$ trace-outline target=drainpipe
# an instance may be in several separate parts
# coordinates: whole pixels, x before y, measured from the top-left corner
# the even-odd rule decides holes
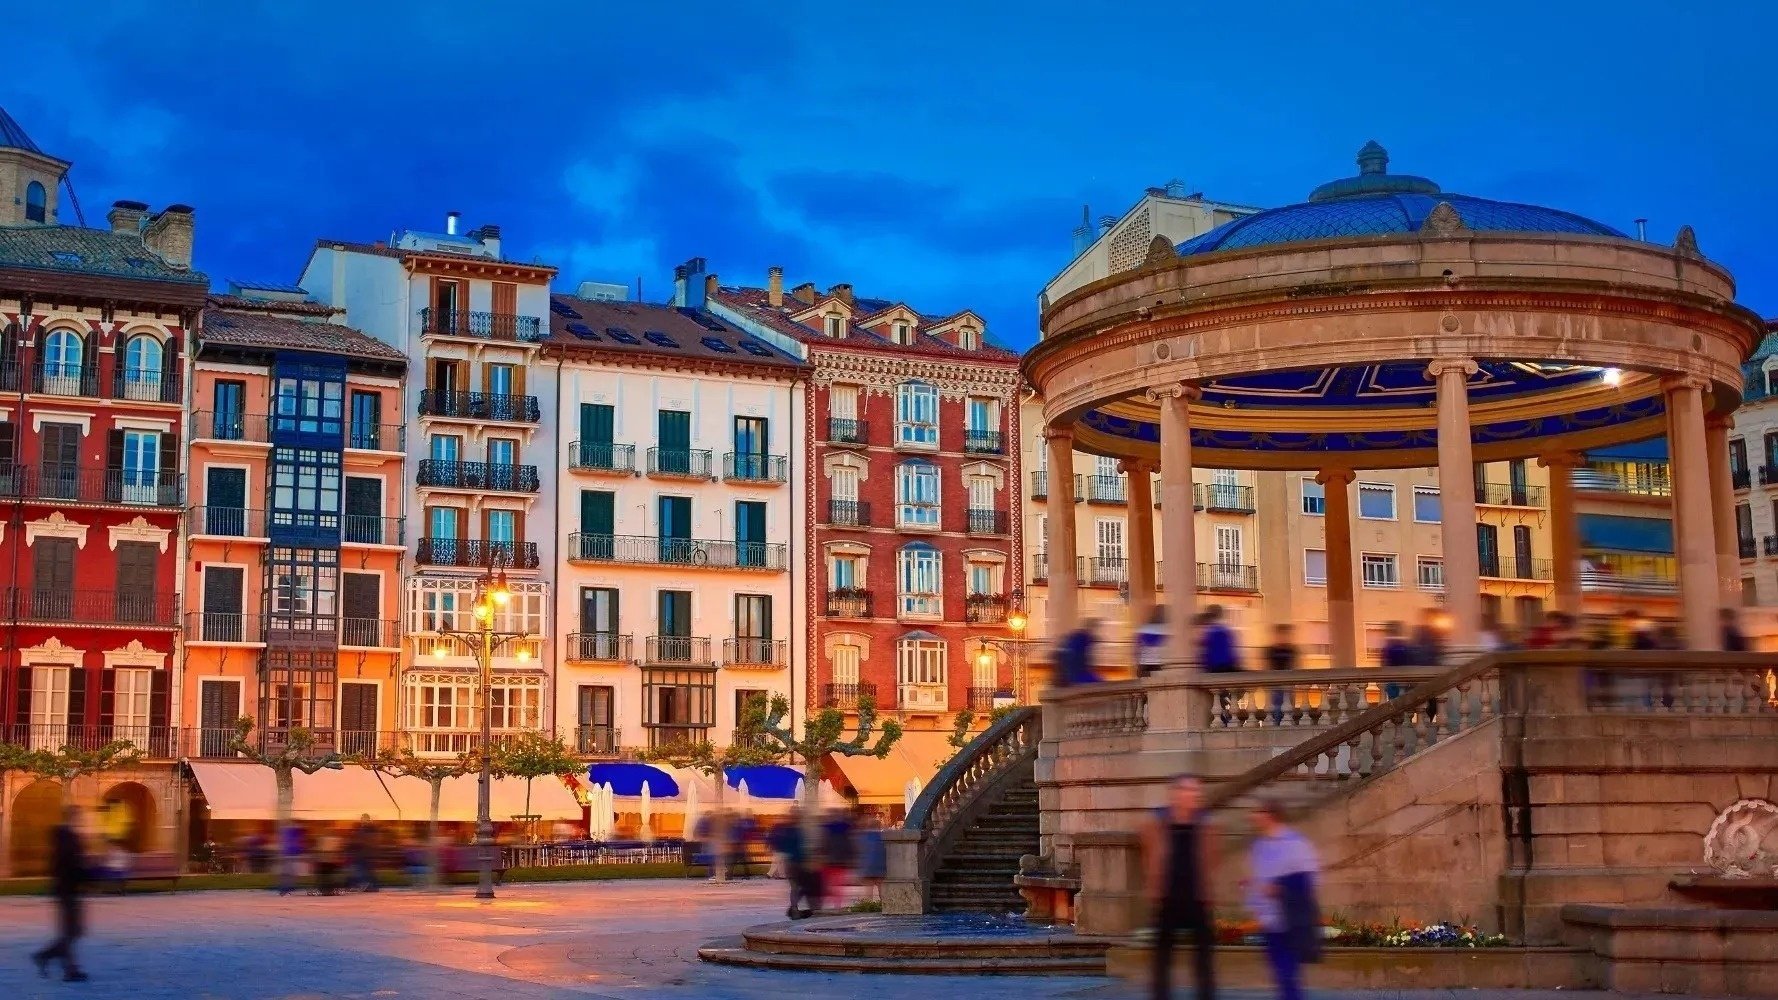
[[[562,474],[566,464],[561,443],[562,430],[566,418],[562,385],[564,357],[558,355],[556,368],[557,420],[553,429],[556,439],[554,467],[557,493],[553,514],[550,578],[552,597],[557,603],[558,613],[553,615],[550,628],[551,656],[551,691],[556,703],[552,705],[551,722],[551,734],[558,733],[559,715],[563,696],[559,686],[561,660],[563,655],[561,637],[561,618],[562,596],[559,589],[559,571],[564,554],[554,551],[561,543],[562,509],[564,505],[562,483],[569,478]]]

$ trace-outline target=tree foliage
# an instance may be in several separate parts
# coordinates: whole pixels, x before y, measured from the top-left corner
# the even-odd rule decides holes
[[[764,727],[770,705],[762,695],[750,699],[744,707],[741,720],[729,745],[718,748],[710,741],[678,741],[645,751],[640,757],[645,761],[694,771],[723,783],[728,768],[755,766],[772,763],[782,757],[784,752],[765,738]]]
[[[321,748],[313,733],[305,728],[299,727],[285,730],[283,742],[274,749],[248,740],[256,724],[252,716],[240,716],[235,723],[235,733],[229,742],[229,749],[235,753],[269,767],[284,775],[295,769],[311,775],[325,769],[342,769],[348,758],[334,750]]]
[[[132,766],[144,758],[145,752],[127,740],[113,740],[98,748],[88,749],[67,745],[55,752],[39,751],[27,751],[23,769],[60,781],[66,787],[82,776],[101,773],[115,768]]]
[[[975,737],[971,732],[977,717],[976,713],[968,708],[957,712],[953,719],[953,731],[948,739],[949,745],[960,750]],[[1004,705],[991,708],[986,717],[986,726],[991,727],[1016,709],[1014,705]]]
[[[772,698],[764,717],[758,724],[762,744],[774,751],[774,757],[794,755],[802,758],[808,767],[819,767],[819,762],[829,755],[885,757],[902,735],[901,723],[893,719],[879,721],[874,699],[867,696],[859,698],[856,711],[858,718],[855,731],[850,738],[845,737],[846,714],[835,708],[826,708],[812,714],[805,720],[801,739],[797,738],[786,721],[789,714],[789,701],[781,694]]]
[[[534,731],[526,731],[496,744],[492,756],[492,769],[498,776],[522,778],[529,781],[538,777],[577,774],[582,768],[581,761],[560,737]]]

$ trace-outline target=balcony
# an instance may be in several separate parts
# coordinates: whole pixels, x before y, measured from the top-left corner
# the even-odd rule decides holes
[[[1008,533],[1008,517],[1007,512],[989,509],[968,509],[966,513],[965,531],[969,535],[1004,535]]]
[[[258,613],[214,611],[192,611],[185,615],[185,639],[187,644],[265,646],[264,618]]]
[[[837,527],[868,527],[871,523],[871,508],[868,502],[849,500],[829,500],[827,524]]]
[[[1744,466],[1731,466],[1731,481],[1733,490],[1745,490],[1751,487],[1751,468]]]
[[[188,531],[192,537],[208,536],[230,538],[268,539],[266,510],[219,506],[196,506],[190,508],[186,525]]]
[[[949,711],[949,694],[947,684],[928,684],[904,683],[898,685],[898,709],[905,712],[944,713]]]
[[[71,397],[99,397],[99,373],[97,364],[78,365],[46,361],[32,368],[31,392],[42,394]]]
[[[781,571],[787,568],[787,547],[784,543],[739,542],[642,535],[611,535],[582,532],[569,534],[567,560],[574,562],[685,566],[773,571]]]
[[[539,423],[540,413],[537,398],[533,395],[514,395],[479,392],[459,392],[424,389],[419,395],[419,415],[477,422],[487,421],[511,423]]]
[[[575,440],[569,445],[569,468],[573,471],[596,473],[633,475],[635,471],[635,447],[630,444],[615,444],[607,442],[586,442]]]
[[[389,452],[406,452],[406,426],[399,424],[384,424],[365,422],[352,422],[347,429],[345,445],[346,449]]]
[[[1128,583],[1128,561],[1122,557],[1096,558],[1083,558],[1079,560],[1078,580],[1080,585],[1092,587],[1116,587]]]
[[[868,699],[874,702],[877,697],[876,684],[865,682],[860,683],[830,683],[823,686],[823,707],[844,710],[856,710],[862,700]]]
[[[993,687],[980,687],[972,686],[966,691],[967,707],[970,711],[978,714],[991,711],[995,706],[995,699],[1000,689]]]
[[[1743,560],[1755,559],[1758,555],[1758,546],[1756,540],[1751,537],[1738,537],[1738,544],[1739,558]]]
[[[1763,537],[1763,551],[1765,556],[1778,556],[1778,535],[1768,535]]]
[[[867,443],[869,434],[869,426],[867,422],[858,419],[829,417],[827,439],[830,444],[847,445],[863,445]]]
[[[711,641],[708,637],[664,636],[646,637],[644,663],[649,664],[711,664]]]
[[[405,546],[405,518],[346,514],[341,517],[342,527],[341,539],[344,545],[376,545]]]
[[[1032,477],[1031,499],[1043,500],[1048,498],[1049,475],[1048,471],[1034,471]],[[1073,476],[1074,495],[1074,501],[1078,503],[1084,500],[1082,479],[1085,477]]]
[[[966,428],[964,434],[963,451],[970,454],[993,455],[1005,454],[1004,433],[998,430],[974,429]]]
[[[397,650],[401,648],[401,626],[399,621],[359,617],[340,617],[339,622],[339,644],[342,648],[359,649],[380,649]]]
[[[182,507],[184,502],[182,476],[151,470],[131,470],[50,463],[39,466],[16,464],[0,465],[0,495],[34,500],[150,507]]]
[[[1199,590],[1241,593],[1254,593],[1259,591],[1257,566],[1248,565],[1199,562],[1197,566],[1197,586]]]
[[[1010,608],[1010,601],[1007,595],[995,594],[972,594],[965,597],[964,620],[970,624],[999,624],[1005,621]]]
[[[575,728],[574,747],[576,753],[586,756],[614,756],[618,754],[618,730],[612,725],[580,725]]]
[[[1047,584],[1049,576],[1047,554],[1040,552],[1034,554],[1031,559],[1032,575],[1032,583],[1037,584]]]
[[[731,667],[783,667],[788,661],[788,641],[754,637],[737,637],[724,640],[723,648],[725,665]]]
[[[111,399],[139,402],[183,403],[183,385],[181,373],[176,369],[130,371],[127,366],[121,366],[114,371]]]
[[[648,734],[648,744],[650,749],[702,743],[709,740],[714,724],[648,723],[644,722],[644,727]]]
[[[206,440],[217,441],[241,441],[257,443],[270,443],[268,415],[226,411],[197,410],[192,413],[189,422],[189,437],[194,441]]]
[[[1763,486],[1778,484],[1778,463],[1768,463],[1762,465],[1759,472],[1759,483]]]
[[[537,493],[541,488],[536,465],[503,464],[425,459],[418,464],[417,484],[422,487],[484,491],[526,493]]]
[[[1194,507],[1211,512],[1230,513],[1253,513],[1255,509],[1254,487],[1223,484],[1194,484]]]
[[[564,656],[569,662],[626,662],[632,660],[632,637],[627,634],[594,631],[567,634]]]
[[[1085,495],[1087,502],[1102,504],[1127,504],[1127,483],[1124,477],[1116,475],[1093,475],[1076,478],[1085,480]],[[1081,491],[1078,481],[1076,490],[1077,496]]]
[[[511,542],[442,538],[421,538],[415,560],[422,565],[446,567],[479,568],[491,568],[497,566],[519,569],[537,569],[539,564],[536,542]]]
[[[548,335],[540,318],[507,313],[457,310],[441,310],[428,307],[421,310],[421,331],[423,336],[444,336],[526,343],[538,343]]]
[[[724,454],[724,481],[761,484],[782,484],[787,481],[788,469],[787,456],[740,452]]]
[[[710,480],[715,478],[713,470],[713,452],[709,450],[687,450],[652,447],[647,450],[647,473],[650,477]]]
[[[1476,488],[1476,503],[1481,505],[1540,508],[1547,507],[1546,494],[1544,487],[1519,484],[1487,483],[1477,483]]]
[[[9,605],[16,620],[26,622],[110,625],[162,628],[177,628],[177,601],[173,594],[126,594],[111,590],[59,590],[28,587],[15,587],[8,590]]]
[[[14,724],[0,725],[0,742],[33,750],[58,751],[65,747],[94,752],[115,741],[126,741],[145,752],[148,758],[158,760],[175,759],[182,755],[180,730],[165,726],[121,725]]]
[[[1577,490],[1645,497],[1671,497],[1671,483],[1668,464],[1664,463],[1594,463],[1572,471],[1572,482]],[[1761,477],[1762,483],[1778,482],[1778,465],[1769,465],[1762,468]]]
[[[1551,559],[1518,558],[1510,554],[1491,558],[1479,558],[1479,575],[1485,578],[1509,580],[1545,581],[1553,580],[1553,563]]]
[[[837,588],[826,591],[825,612],[826,616],[832,618],[863,619],[874,617],[874,592],[860,588]]]
[[[1579,575],[1582,592],[1605,592],[1644,595],[1671,595],[1677,593],[1677,561],[1671,556],[1651,557],[1646,555],[1605,552],[1596,552],[1585,557],[1585,566]]]

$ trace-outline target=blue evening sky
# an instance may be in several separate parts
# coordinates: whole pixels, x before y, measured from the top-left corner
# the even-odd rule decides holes
[[[398,228],[440,229],[447,209],[502,226],[511,255],[559,265],[564,288],[587,278],[643,283],[646,298],[663,297],[675,262],[701,254],[726,281],[762,284],[768,265],[784,264],[788,283],[851,281],[860,294],[904,299],[929,313],[975,307],[1004,343],[1033,341],[1036,291],[1066,261],[1083,202],[1097,215],[1123,213],[1146,187],[1177,178],[1211,198],[1261,206],[1300,201],[1316,183],[1353,172],[1353,152],[1370,137],[1391,149],[1393,170],[1430,176],[1451,191],[1565,207],[1630,231],[1639,216],[1662,243],[1690,222],[1705,253],[1734,270],[1748,306],[1778,315],[1778,260],[1768,242],[1778,228],[1778,113],[1769,55],[1778,17],[1767,3],[1618,0],[1449,4],[1280,0],[1240,3],[873,2],[581,3],[482,2],[76,0],[15,51],[0,101],[45,149],[69,158],[90,224],[118,197],[196,206],[198,265],[215,278],[294,280],[315,238],[383,239]]]

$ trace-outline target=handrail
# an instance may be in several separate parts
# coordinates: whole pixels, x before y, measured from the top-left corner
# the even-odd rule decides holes
[[[1323,756],[1435,699],[1456,687],[1473,681],[1498,668],[1508,658],[1500,654],[1485,654],[1467,663],[1421,683],[1404,693],[1321,733],[1227,781],[1217,783],[1206,791],[1205,804],[1206,808],[1217,808],[1299,768],[1313,763]]]
[[[937,772],[920,794],[909,811],[903,825],[907,830],[932,830],[956,811],[952,807],[969,798],[991,778],[1023,756],[1034,754],[1041,734],[1041,712],[1036,706],[1025,706],[1008,713],[969,742]]]

